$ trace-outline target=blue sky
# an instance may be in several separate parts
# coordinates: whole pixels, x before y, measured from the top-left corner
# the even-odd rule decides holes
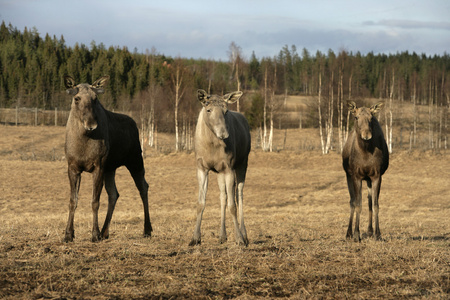
[[[63,35],[67,45],[72,46],[77,42],[89,46],[92,41],[107,46],[127,46],[130,51],[144,52],[155,48],[157,52],[168,56],[228,60],[228,52],[231,42],[235,42],[242,50],[243,56],[248,59],[253,50],[258,58],[277,55],[284,45],[295,45],[299,54],[304,47],[313,54],[318,50],[326,52],[330,49],[337,52],[343,49],[354,52],[395,53],[401,51],[424,53],[428,55],[450,53],[450,0],[430,0],[426,1],[410,0],[345,1],[331,0],[298,1],[278,0],[232,0],[222,1],[178,0],[148,1],[92,0],[61,1],[57,0],[0,0],[0,20],[10,23],[21,31],[35,27],[43,38],[46,32],[59,38]]]

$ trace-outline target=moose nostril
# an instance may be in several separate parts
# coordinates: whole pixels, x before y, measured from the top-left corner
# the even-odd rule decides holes
[[[370,134],[364,134],[366,135],[362,135],[362,139],[368,141],[366,140],[370,140],[372,137],[372,135]]]

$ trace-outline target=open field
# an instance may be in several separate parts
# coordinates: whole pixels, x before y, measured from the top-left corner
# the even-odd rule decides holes
[[[68,214],[69,188],[64,157],[64,127],[18,127],[0,126],[0,299],[161,299],[258,298],[351,298],[364,299],[411,298],[448,299],[450,292],[450,161],[447,153],[435,154],[428,152],[395,152],[391,157],[390,167],[383,178],[380,199],[380,224],[383,241],[376,241],[363,237],[367,226],[368,210],[365,200],[361,217],[363,238],[361,244],[345,240],[349,211],[349,198],[339,154],[321,155],[316,145],[314,151],[302,151],[301,143],[310,136],[311,143],[318,141],[317,133],[312,130],[289,130],[286,143],[298,150],[282,150],[276,153],[251,152],[244,197],[245,218],[250,244],[247,248],[236,246],[229,213],[227,217],[228,243],[218,244],[220,206],[215,173],[211,174],[206,208],[202,225],[202,246],[188,247],[194,229],[197,185],[193,153],[163,154],[147,148],[145,163],[149,185],[150,214],[154,231],[152,238],[144,238],[142,204],[130,176],[124,168],[118,170],[116,180],[120,195],[112,221],[109,240],[90,243],[92,216],[90,206],[91,174],[83,174],[78,208],[75,217],[75,242],[62,243]],[[103,191],[100,210],[101,226],[106,213],[107,194]],[[276,141],[283,141],[285,131],[278,131]]]

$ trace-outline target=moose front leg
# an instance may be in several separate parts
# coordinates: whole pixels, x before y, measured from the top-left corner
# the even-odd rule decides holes
[[[81,179],[81,173],[77,171],[72,169],[69,166],[68,172],[71,194],[70,193],[69,214],[68,221],[65,232],[65,236],[64,241],[67,242],[72,242],[74,238],[74,217],[78,202],[78,197]]]
[[[361,192],[362,183],[361,179],[353,178],[353,186],[355,194],[354,204],[354,208],[356,213],[354,234],[353,235],[354,241],[359,242],[361,241],[360,230],[360,218],[362,206],[362,196]]]
[[[103,186],[103,170],[101,170],[97,168],[93,173],[93,192],[92,205],[93,219],[92,238],[92,242],[96,242],[100,240],[101,240],[101,236],[99,228],[98,219],[99,202],[101,193]]]
[[[225,173],[227,204],[229,209],[235,229],[235,236],[237,245],[241,245],[248,246],[248,241],[244,239],[239,227],[237,216],[237,211],[235,195],[236,186],[235,179],[235,173],[232,171]]]
[[[218,177],[218,184],[220,192],[221,214],[220,224],[219,241],[220,243],[224,243],[227,241],[226,224],[226,217],[227,199],[226,178],[224,174],[223,173],[219,173],[217,179]]]
[[[352,229],[353,224],[353,220],[355,208],[355,192],[353,184],[353,180],[351,176],[347,173],[347,181],[348,189],[350,196],[350,214],[346,236],[346,239],[351,239],[353,236],[353,227]]]
[[[373,179],[372,191],[373,191],[372,195],[373,199],[374,218],[375,228],[375,239],[380,240],[381,238],[381,232],[379,226],[379,198],[381,183],[381,175],[379,178]]]
[[[370,180],[367,181],[368,191],[368,205],[369,213],[368,226],[367,235],[368,237],[372,237],[373,235],[373,225],[372,227],[373,220],[373,216],[372,197],[372,181]]]
[[[197,175],[199,188],[198,195],[197,212],[196,225],[194,231],[193,237],[188,246],[193,246],[201,244],[201,225],[203,213],[206,205],[206,196],[208,185],[208,171],[203,170],[202,168],[197,168]]]

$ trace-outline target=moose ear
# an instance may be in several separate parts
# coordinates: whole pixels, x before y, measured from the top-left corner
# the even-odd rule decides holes
[[[379,112],[384,105],[383,101],[378,103],[370,107],[370,111],[372,114],[373,115]]]
[[[108,76],[102,76],[94,82],[91,86],[97,94],[101,94],[104,93],[104,88],[107,84],[109,80],[110,77]]]
[[[202,89],[198,89],[197,92],[197,97],[200,102],[204,105],[206,104],[208,98],[209,98],[207,93],[206,91]]]
[[[231,103],[235,103],[243,94],[243,92],[241,91],[234,91],[236,92],[229,93],[223,96],[224,101],[231,104]]]
[[[356,113],[356,109],[357,107],[355,102],[353,101],[347,101],[348,110],[354,115]]]
[[[69,94],[74,95],[76,94],[78,90],[77,90],[75,81],[71,76],[65,75],[64,78],[64,83],[66,88],[66,92]]]

